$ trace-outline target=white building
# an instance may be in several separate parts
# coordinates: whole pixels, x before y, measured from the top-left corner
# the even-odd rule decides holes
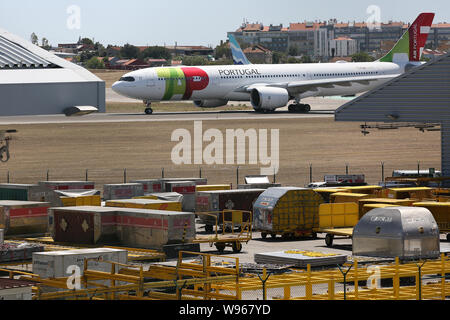
[[[356,53],[357,53],[357,47],[358,49],[357,41],[348,37],[339,37],[329,41],[331,42],[329,44],[329,49],[330,57],[346,57],[351,56]]]
[[[60,114],[64,113],[69,114],[79,107],[83,107],[83,109],[96,110],[100,112],[105,112],[105,82],[84,68],[59,57],[23,39],[4,30],[0,29],[0,116]]]

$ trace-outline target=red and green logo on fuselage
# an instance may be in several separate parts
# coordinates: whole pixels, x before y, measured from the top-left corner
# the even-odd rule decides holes
[[[157,76],[165,82],[165,91],[162,100],[168,101],[166,100],[178,99],[187,100],[191,99],[194,91],[200,91],[205,89],[209,84],[209,76],[204,70],[194,67],[183,67],[181,68],[156,68]]]

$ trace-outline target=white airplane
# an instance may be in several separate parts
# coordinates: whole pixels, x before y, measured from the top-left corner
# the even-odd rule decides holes
[[[323,63],[305,64],[259,65],[251,64],[218,66],[149,68],[131,72],[125,75],[111,87],[114,91],[124,96],[144,101],[147,106],[145,111],[148,115],[153,113],[151,102],[190,100],[198,107],[211,108],[225,106],[230,101],[250,101],[256,112],[270,112],[286,106],[292,99],[296,103],[289,105],[289,112],[310,112],[311,106],[299,103],[302,99],[315,96],[350,96],[373,89],[415,67],[422,64],[420,60],[434,17],[434,13],[422,13],[387,55],[377,61],[360,63]]]

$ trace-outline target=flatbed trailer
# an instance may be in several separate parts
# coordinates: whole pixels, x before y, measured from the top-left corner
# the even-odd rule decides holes
[[[197,235],[193,242],[198,244],[207,243],[212,247],[214,245],[219,253],[223,253],[226,247],[231,247],[234,253],[239,253],[242,249],[242,243],[248,243],[252,238],[252,212],[248,211],[234,210],[226,210],[221,212],[222,222],[222,232],[219,232],[218,212],[204,213],[196,213],[199,215],[208,216],[214,218],[216,221],[215,235]],[[235,231],[237,226],[239,231]],[[229,232],[226,230],[232,230]]]
[[[351,239],[353,235],[353,229],[355,228],[337,228],[321,229],[320,228],[313,230],[317,233],[326,233],[325,242],[328,247],[332,247],[335,237],[338,236],[344,238],[349,238]]]

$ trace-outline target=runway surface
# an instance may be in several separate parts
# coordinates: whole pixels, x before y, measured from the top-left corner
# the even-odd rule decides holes
[[[82,117],[67,117],[63,115],[22,116],[6,117],[0,117],[0,125],[29,124],[42,124],[65,123],[109,123],[132,122],[153,122],[192,121],[243,120],[278,119],[293,119],[316,118],[330,118],[334,117],[334,110],[323,110],[319,111],[313,111],[308,114],[293,114],[286,111],[279,111],[268,114],[261,114],[250,111],[232,111],[210,112],[162,112],[151,115],[139,114],[121,114],[117,113],[113,114],[104,113],[87,115]]]
[[[100,113],[79,117],[67,117],[64,115],[44,115],[0,117],[0,125],[39,124],[70,123],[109,123],[132,122],[152,122],[193,121],[197,120],[206,121],[221,120],[219,121],[234,120],[249,120],[272,119],[276,120],[287,119],[326,118],[333,118],[335,110],[353,98],[330,97],[326,98],[313,97],[302,100],[303,103],[311,104],[312,110],[309,114],[293,113],[288,113],[287,107],[279,109],[272,113],[265,114],[257,113],[253,111],[214,111],[214,108],[209,111],[190,111],[176,112],[176,107],[174,107],[174,112],[156,112],[152,115],[144,115],[144,107],[141,113]],[[107,94],[107,101],[114,100],[114,95]],[[243,102],[230,102],[229,105],[238,104]],[[184,104],[190,102],[180,102]]]

